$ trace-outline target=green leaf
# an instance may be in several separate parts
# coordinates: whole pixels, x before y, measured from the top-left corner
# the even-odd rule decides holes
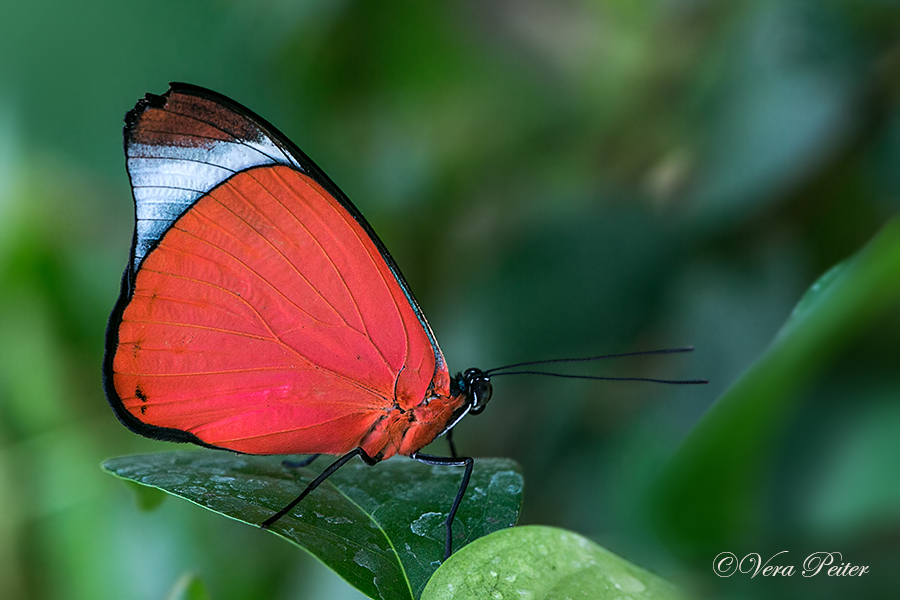
[[[355,459],[340,469],[288,514],[273,525],[270,531],[304,548],[369,597],[383,599],[416,599],[443,558],[445,533],[443,524],[459,485],[463,469],[431,466],[399,457],[370,467]],[[105,461],[102,467],[115,476],[162,490],[239,521],[257,525],[288,503],[321,471],[322,466],[293,469],[282,465],[283,456],[254,456],[212,451],[194,451],[119,457]],[[523,479],[517,463],[506,459],[477,459],[468,489],[453,526],[455,550],[491,532],[515,525],[520,510]]]
[[[739,380],[726,391],[697,424],[662,473],[652,495],[656,531],[669,549],[689,559],[711,556],[725,548],[753,544],[764,515],[764,481],[784,427],[792,418],[803,388],[828,365],[831,358],[859,332],[876,322],[881,315],[900,306],[900,219],[894,219],[856,255],[824,274],[806,293],[770,346]]]
[[[514,599],[555,600],[582,598],[601,600],[654,598],[660,600],[680,597],[675,587],[664,580],[628,562],[582,536],[560,529],[541,526],[526,526],[498,531],[476,541],[452,556],[433,576],[422,595],[422,600]]]

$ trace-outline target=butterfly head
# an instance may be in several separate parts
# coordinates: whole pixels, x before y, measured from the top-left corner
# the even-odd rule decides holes
[[[454,381],[460,393],[466,396],[468,405],[470,406],[469,414],[478,414],[482,412],[490,399],[492,394],[492,388],[489,374],[477,368],[471,368],[462,373],[458,373]]]

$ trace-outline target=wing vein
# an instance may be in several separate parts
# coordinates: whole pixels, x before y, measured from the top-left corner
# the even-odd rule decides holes
[[[300,312],[308,316],[311,320],[324,325],[329,325],[329,324],[315,317],[287,296],[275,285],[264,276],[251,266],[233,254],[201,237],[176,225],[174,229],[192,237],[212,248],[228,256],[238,264],[257,276],[260,280],[266,284],[286,301],[293,306]],[[247,305],[252,307],[261,320],[265,322],[267,327],[275,339],[280,339],[277,333],[274,332],[259,312],[248,302],[238,294],[234,294],[243,300]],[[230,235],[235,239],[240,242],[241,240],[232,234],[226,229],[220,227],[215,221],[200,213],[196,213],[209,222]],[[179,249],[172,249],[185,255],[187,253]],[[335,311],[338,317],[342,316]]]
[[[267,157],[274,163],[279,164],[283,164],[280,160],[261,150],[249,144],[239,137],[211,122],[200,118],[196,116],[169,109],[162,109],[167,113],[184,117],[206,125],[230,137],[235,141],[220,140],[225,143],[237,143],[258,152]],[[250,121],[265,138],[273,142],[276,147],[275,139],[268,135],[256,122]],[[283,158],[290,160],[287,156],[283,155]]]
[[[279,434],[306,429],[310,429],[331,423],[345,418],[350,415],[345,414],[310,425],[300,426],[295,426],[277,430],[267,429],[264,433],[256,435],[249,435],[217,440],[220,441],[228,441],[230,442],[251,439],[266,437],[275,434]],[[242,418],[246,415],[242,415],[239,417],[232,417],[209,423],[200,428],[194,429],[197,431],[216,425],[220,425],[236,418]],[[371,411],[358,411],[359,414],[365,414]],[[260,411],[252,411],[255,412],[262,412]]]
[[[156,133],[165,135],[169,134],[193,138],[209,140],[216,144],[219,143],[225,143],[237,145],[242,145],[256,152],[274,162],[278,164],[278,160],[260,149],[242,142],[235,135],[198,118],[188,115],[170,110],[166,110],[167,113],[184,117],[206,124],[217,129],[232,138],[232,140],[226,140],[196,133],[185,133],[177,130],[167,131],[147,128],[143,128],[142,132]]]
[[[343,274],[334,262],[330,255],[325,251],[317,237],[280,201],[276,195],[263,184],[257,180],[261,187],[267,191],[297,222],[300,226],[304,228],[320,247],[346,290],[351,301],[356,309],[362,323],[365,334],[372,342],[372,346],[375,348],[385,364],[392,373],[394,369],[381,349],[374,341],[368,328],[368,325],[362,315],[362,311]],[[289,188],[289,185],[276,169],[272,174],[281,181],[283,185]],[[324,201],[326,205],[331,206],[330,202],[316,190],[310,186],[310,189],[315,193]],[[371,258],[363,243],[361,243],[364,253]],[[373,262],[376,272],[378,272],[377,266]],[[354,230],[351,223],[350,231]],[[359,239],[359,237],[354,231],[354,235]],[[388,292],[391,297],[390,290],[388,286]],[[402,315],[400,319],[402,323]],[[405,351],[404,360],[406,355]]]
[[[271,338],[254,334],[221,328],[213,327],[191,323],[186,323],[162,321],[146,319],[123,319],[122,322],[161,325],[206,330],[231,335],[266,341],[276,341]],[[137,342],[124,342],[119,345],[133,344]],[[143,345],[140,345],[141,349],[151,349]]]
[[[172,189],[186,191],[203,194],[206,193],[202,190],[197,190],[180,186],[164,185],[132,185],[132,189]],[[141,201],[142,204],[147,202],[145,201]]]
[[[379,268],[374,258],[366,247],[365,241],[359,234],[353,226],[356,222],[347,210],[337,211],[333,204],[326,199],[319,191],[311,187],[312,191],[318,195],[330,209],[334,211],[339,217],[350,225],[350,229],[353,233],[384,285],[393,304],[404,331],[406,346],[403,353],[403,359],[401,364],[405,364],[409,351],[410,342],[408,330],[399,305],[391,290],[390,285]],[[390,366],[380,347],[377,346],[373,340],[373,344],[390,368]],[[332,264],[346,286],[346,282],[334,263]],[[286,185],[288,185],[277,171],[273,173]],[[351,297],[359,312],[359,306],[351,293]],[[364,327],[368,327],[363,319]],[[348,215],[352,222],[347,221]],[[383,259],[379,252],[379,258]],[[368,328],[366,332],[368,335]]]
[[[202,164],[227,171],[233,174],[239,172],[228,167],[204,160],[183,157],[181,156],[176,157],[164,156],[144,156],[127,154],[126,159],[143,160],[175,161],[178,162],[189,162]]]
[[[242,217],[211,193],[208,195],[214,200],[232,213],[253,231],[290,265],[294,272],[302,278],[310,287],[335,313],[345,324],[349,328],[359,333],[364,333],[350,324],[347,320],[330,301],[308,278],[303,272],[299,270],[292,260],[277,247],[263,234]],[[251,202],[247,196],[235,186],[230,187],[246,201],[247,205],[251,207],[277,229],[277,225],[270,218]],[[290,210],[285,206],[273,195],[273,198],[290,214],[296,218]],[[323,248],[323,253],[329,260],[331,260]],[[272,193],[263,186],[262,186],[267,193]],[[234,238],[240,240],[232,234],[228,232]]]
[[[287,349],[308,364],[312,365],[316,369],[329,373],[338,378],[348,382],[357,387],[373,393],[379,397],[384,397],[378,391],[371,388],[352,378],[332,369],[313,363],[310,359],[299,352],[298,350],[287,344],[277,336],[263,317],[259,313],[253,305],[236,293],[223,287],[213,283],[177,274],[159,271],[143,267],[146,271],[156,273],[161,275],[173,277],[212,287],[234,296],[247,305],[259,318],[273,337],[268,339],[278,344]],[[202,327],[198,325],[184,325],[188,327]]]

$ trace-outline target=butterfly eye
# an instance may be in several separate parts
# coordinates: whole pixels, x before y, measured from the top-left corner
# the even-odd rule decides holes
[[[482,412],[490,399],[492,394],[492,386],[490,382],[490,376],[478,369],[473,368],[466,371],[465,376],[468,392],[468,397],[471,399],[472,407],[469,414],[478,414]]]

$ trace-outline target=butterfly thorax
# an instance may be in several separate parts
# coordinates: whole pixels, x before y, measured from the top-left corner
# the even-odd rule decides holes
[[[380,460],[389,458],[396,454],[409,456],[431,442],[469,410],[466,394],[449,395],[435,395],[427,396],[416,406],[404,410],[397,403],[380,417],[360,446],[371,456]]]
[[[478,414],[483,411],[492,394],[490,376],[479,369],[471,368],[449,380],[445,393],[437,393],[433,384],[420,403],[404,410],[398,401],[382,415],[361,445],[368,454],[381,460],[397,454],[411,455],[451,429],[467,414]]]

